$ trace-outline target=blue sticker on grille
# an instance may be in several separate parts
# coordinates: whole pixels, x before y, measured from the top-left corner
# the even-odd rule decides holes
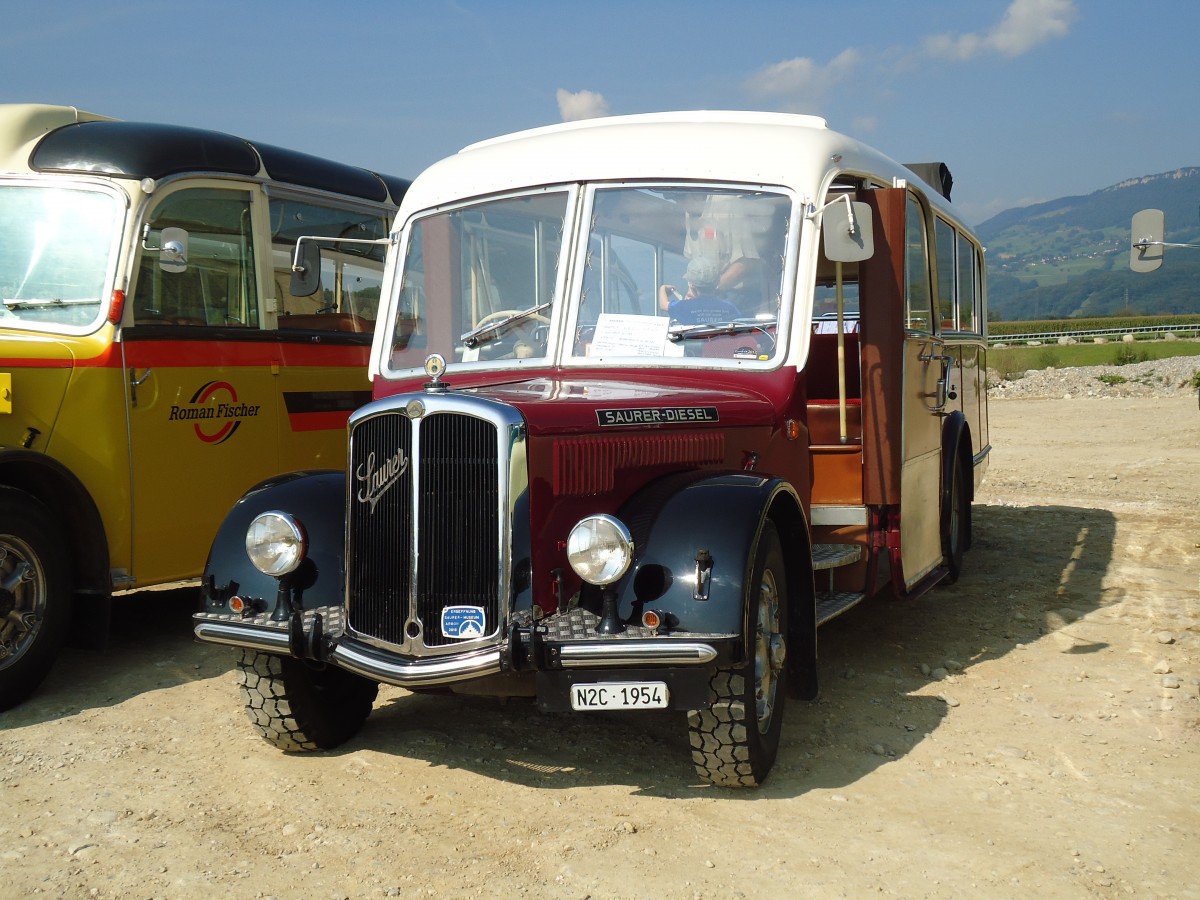
[[[471,639],[481,637],[485,634],[486,618],[483,607],[460,605],[444,607],[441,614],[441,631],[445,637],[455,639]]]

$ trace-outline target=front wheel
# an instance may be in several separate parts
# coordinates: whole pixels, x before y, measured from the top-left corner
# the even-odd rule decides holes
[[[248,716],[263,738],[279,749],[289,752],[324,750],[338,746],[356,734],[368,716],[378,692],[377,683],[333,666],[316,666],[294,658],[242,649],[238,664],[238,682]]]
[[[741,666],[718,668],[710,683],[710,709],[688,711],[688,720],[693,761],[698,774],[715,785],[730,787],[755,787],[762,784],[774,764],[779,745],[784,710],[787,619],[787,587],[781,542],[774,524],[767,522],[761,535],[746,599],[751,611],[747,662]]]
[[[70,598],[68,564],[63,535],[47,508],[31,496],[15,489],[0,488],[0,710],[9,709],[27,698],[47,675],[65,640],[70,618]]]

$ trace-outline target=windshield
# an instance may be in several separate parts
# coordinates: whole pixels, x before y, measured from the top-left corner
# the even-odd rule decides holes
[[[106,311],[109,294],[108,287],[113,254],[120,227],[121,205],[111,194],[84,189],[26,185],[0,185],[0,326],[50,327],[77,332],[88,331]]]
[[[633,358],[695,356],[710,359],[764,360],[774,356],[791,199],[779,193],[735,188],[622,186],[598,188],[593,197],[574,352],[577,356],[606,361]]]
[[[775,357],[784,266],[793,199],[782,193],[740,187],[620,186],[598,186],[582,194],[566,188],[485,201],[420,217],[409,226],[399,290],[399,304],[390,347],[391,369],[419,368],[429,353],[441,353],[449,363],[506,366],[559,362],[645,366],[655,356],[664,363],[689,364],[680,357],[703,357],[710,361],[765,361]],[[564,222],[587,222],[587,232],[572,237],[570,254],[576,257],[569,304],[561,302]],[[577,201],[586,215],[571,216]]]
[[[394,368],[420,367],[428,353],[439,352],[451,363],[484,363],[500,361],[507,365],[546,360],[558,287],[560,247],[569,194],[562,190],[506,198],[437,213],[417,220],[410,229],[400,286],[400,303],[393,333],[391,363]]]

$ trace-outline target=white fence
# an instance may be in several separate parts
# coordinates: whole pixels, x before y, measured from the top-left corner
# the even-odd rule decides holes
[[[1027,344],[1032,341],[1057,343],[1058,339],[1065,337],[1080,341],[1100,337],[1104,338],[1121,337],[1127,334],[1138,335],[1170,333],[1180,338],[1200,338],[1200,319],[1188,324],[1182,324],[1165,327],[1161,325],[1100,329],[1074,330],[1066,328],[1058,330],[1028,333],[998,335],[992,334],[987,338],[990,345],[1005,344]]]

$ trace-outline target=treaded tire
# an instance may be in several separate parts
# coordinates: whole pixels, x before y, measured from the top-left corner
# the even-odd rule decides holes
[[[786,694],[787,585],[780,538],[773,523],[767,522],[760,537],[753,574],[745,600],[753,612],[753,632],[747,636],[747,664],[717,669],[710,682],[711,708],[687,712],[693,761],[698,775],[715,785],[727,787],[755,787],[763,784],[775,761],[779,746]]]
[[[264,739],[286,753],[330,749],[343,743],[357,733],[369,715],[378,691],[377,683],[333,666],[317,667],[297,659],[243,649],[238,660],[238,682],[248,717]]]
[[[945,507],[941,512],[941,535],[944,564],[948,573],[940,584],[947,586],[954,584],[959,578],[963,569],[964,555],[969,546],[971,537],[971,506],[966,487],[964,466],[960,459],[956,459],[954,464],[950,492]]]
[[[34,497],[16,489],[0,488],[0,710],[9,709],[26,699],[46,677],[65,642],[71,615],[69,560],[65,551],[63,533],[50,511]]]

